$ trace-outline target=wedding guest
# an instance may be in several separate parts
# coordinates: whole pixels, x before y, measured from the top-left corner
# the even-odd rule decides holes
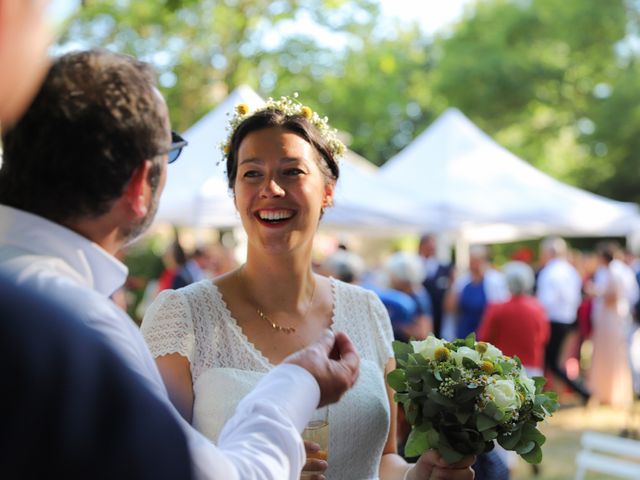
[[[451,285],[453,269],[451,264],[441,263],[436,256],[436,240],[433,235],[427,234],[420,237],[418,252],[423,260],[425,271],[425,276],[423,284],[429,294],[432,306],[433,331],[435,336],[440,338],[442,334],[443,305],[446,293]]]
[[[359,287],[316,274],[312,271],[312,245],[322,213],[332,204],[335,185],[339,174],[337,159],[344,148],[324,118],[293,99],[282,97],[253,112],[244,104],[238,105],[230,125],[231,135],[224,149],[228,182],[248,240],[246,263],[228,274],[211,281],[202,281],[176,291],[163,292],[150,309],[142,324],[143,333],[157,361],[174,403],[183,416],[211,439],[218,438],[221,427],[253,385],[289,355],[312,342],[327,328],[346,332],[352,337],[361,356],[361,373],[353,389],[337,404],[329,408],[329,462],[314,460],[305,467],[306,472],[316,471],[334,480],[363,478],[398,479],[472,479],[471,457],[449,467],[432,451],[425,453],[415,465],[409,465],[396,453],[395,434],[396,407],[391,390],[385,386],[385,375],[394,368],[391,326],[384,307],[374,293]]]
[[[531,295],[535,281],[534,272],[525,262],[514,261],[506,264],[503,269],[511,297],[507,302],[489,305],[481,322],[478,334],[479,339],[493,344],[506,355],[519,357],[529,376],[544,376],[544,357],[545,347],[549,338],[550,327],[544,308],[536,298]]]
[[[346,283],[357,284],[360,282],[365,271],[365,266],[364,262],[360,256],[345,249],[339,248],[326,258],[322,264],[322,269],[326,274]]]
[[[0,270],[0,347],[6,356],[0,368],[4,390],[11,393],[0,398],[0,462],[3,478],[64,478],[70,480],[92,478],[153,479],[192,478],[185,436],[164,405],[146,390],[134,375],[99,337],[48,295],[26,286],[18,286]],[[22,0],[0,0],[0,123],[5,128],[11,127],[27,105],[45,73],[48,62],[46,51],[49,36],[45,14],[46,2],[26,2]]]
[[[190,257],[176,272],[172,280],[171,288],[175,289],[180,288],[199,281],[209,277],[209,272],[211,268],[212,256],[211,247],[200,247],[195,249],[195,250]]]
[[[158,279],[157,290],[156,294],[172,287],[173,281],[177,273],[185,264],[187,260],[186,255],[178,239],[176,239],[167,249],[162,256],[162,260],[164,268]]]
[[[489,253],[487,247],[480,245],[474,245],[469,248],[469,271],[458,277],[447,295],[446,302],[446,309],[456,315],[456,338],[464,338],[479,328],[481,319],[488,304],[506,301],[509,297],[508,289],[503,274],[492,267],[489,261]]]
[[[316,343],[285,359],[282,365],[273,369],[242,401],[221,432],[217,447],[185,422],[169,400],[159,372],[135,323],[108,298],[124,283],[128,270],[113,255],[143,232],[152,221],[167,172],[167,163],[176,159],[185,142],[171,132],[166,104],[154,85],[151,68],[128,56],[96,50],[67,54],[55,60],[42,87],[24,116],[13,127],[3,130],[4,162],[0,171],[0,266],[14,281],[57,298],[110,344],[136,375],[137,380],[164,404],[187,438],[192,470],[197,478],[228,479],[296,479],[305,460],[304,447],[299,434],[318,405],[334,402],[354,383],[358,370],[358,358],[346,334],[321,333]]]
[[[538,275],[536,295],[544,307],[550,322],[550,338],[545,351],[545,367],[550,370],[552,374],[576,392],[586,401],[589,396],[588,391],[576,382],[568,377],[564,366],[560,364],[560,356],[565,340],[574,327],[576,322],[578,308],[581,302],[581,293],[582,281],[578,271],[566,260],[567,250],[566,242],[558,237],[549,237],[542,241],[540,249],[540,262],[542,267]]]
[[[425,277],[425,271],[419,256],[403,252],[397,252],[389,257],[385,263],[384,269],[388,275],[390,288],[407,295],[413,304],[413,314],[409,321],[402,324],[394,325],[394,334],[397,340],[407,341],[411,338],[418,340],[425,339],[433,329],[432,303],[428,293],[422,283]]]
[[[596,271],[593,288],[594,299],[593,310],[593,354],[588,377],[593,400],[597,403],[611,405],[618,408],[630,408],[633,401],[633,388],[630,358],[630,343],[629,338],[632,322],[632,306],[637,298],[637,287],[632,270],[625,264],[615,258],[616,250],[612,243],[599,244],[597,251],[602,266]],[[634,293],[629,291],[629,284],[635,286]],[[628,281],[629,277],[634,283]]]

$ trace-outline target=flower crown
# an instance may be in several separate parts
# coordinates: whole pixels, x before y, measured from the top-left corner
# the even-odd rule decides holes
[[[224,157],[226,158],[230,151],[232,135],[243,120],[256,113],[266,110],[275,110],[281,112],[288,117],[297,116],[301,116],[308,120],[318,131],[322,138],[323,137],[336,160],[345,153],[346,148],[342,141],[340,141],[337,135],[337,130],[330,127],[326,116],[322,117],[308,106],[304,105],[297,100],[298,95],[296,91],[292,97],[282,96],[278,99],[268,98],[264,105],[251,111],[248,105],[244,103],[237,104],[226,128],[228,132],[227,139],[220,146]]]

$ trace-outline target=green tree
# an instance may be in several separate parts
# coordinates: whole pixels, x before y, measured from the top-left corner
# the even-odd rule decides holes
[[[456,105],[502,144],[543,170],[566,181],[577,183],[585,179],[584,171],[594,172],[593,165],[610,159],[594,157],[584,138],[596,128],[593,108],[598,102],[596,95],[599,86],[610,85],[620,72],[617,45],[627,35],[630,7],[622,0],[603,2],[596,0],[540,0],[522,1],[494,0],[479,2],[457,26],[452,35],[438,42],[434,90],[452,105]],[[588,186],[597,191],[603,176],[596,176]]]
[[[319,69],[317,61],[298,74],[285,73],[281,75],[274,90],[283,93],[298,91],[311,107],[330,117],[333,126],[349,134],[351,138],[349,147],[379,166],[413,140],[427,124],[434,120],[434,107],[428,83],[431,68],[429,43],[416,27],[404,30],[397,29],[393,38],[371,36],[355,41],[338,56],[326,54],[327,63]]]
[[[159,72],[160,86],[166,96],[174,125],[181,130],[186,129],[226,96],[231,89],[244,82],[258,89],[260,80],[269,74],[279,77],[282,72],[290,71],[295,72],[298,67],[295,62],[284,61],[297,42],[289,42],[281,35],[275,41],[270,39],[273,33],[283,30],[307,19],[322,29],[355,35],[367,31],[378,14],[377,3],[372,0],[281,0],[277,1],[257,0],[167,0],[160,2],[153,0],[94,0],[89,2],[70,23],[67,34],[61,41],[62,46],[103,47],[131,54],[153,64]],[[320,48],[316,43],[307,41],[305,53],[311,55]],[[280,62],[265,61],[270,51]]]

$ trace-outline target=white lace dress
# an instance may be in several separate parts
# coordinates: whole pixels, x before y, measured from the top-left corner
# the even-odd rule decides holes
[[[231,416],[239,402],[273,366],[246,337],[233,318],[216,286],[211,281],[205,280],[176,291],[170,290],[162,292],[148,310],[142,325],[142,332],[154,357],[177,352],[190,361],[194,393],[193,426],[215,442],[226,420]],[[388,432],[390,412],[384,382],[384,366],[393,355],[391,347],[392,331],[388,315],[383,305],[374,293],[331,278],[333,294],[333,329],[348,333],[361,357],[361,371],[356,384],[338,403],[329,407],[330,440],[329,451],[329,468],[326,474],[329,480],[352,480],[377,479],[379,463]]]

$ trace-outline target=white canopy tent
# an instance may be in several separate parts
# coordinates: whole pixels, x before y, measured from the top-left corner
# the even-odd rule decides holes
[[[183,136],[189,143],[176,163],[170,166],[166,185],[155,221],[172,223],[181,226],[233,227],[239,225],[240,221],[227,186],[225,168],[218,145],[226,139],[228,116],[239,103],[246,103],[253,109],[265,103],[250,87],[242,86],[232,92],[221,104],[186,131]],[[366,160],[348,151],[340,165],[341,173],[334,199],[334,207],[328,209],[320,225],[328,229],[347,228],[379,235],[387,235],[403,231],[415,231],[424,223],[416,224],[418,205],[409,199],[401,189],[390,186],[375,174],[375,168]]]
[[[197,226],[230,227],[238,225],[239,221],[233,202],[226,185],[225,168],[219,146],[227,137],[226,127],[228,120],[227,114],[231,112],[237,104],[245,103],[252,108],[262,105],[263,101],[250,87],[242,86],[232,92],[224,101],[185,132],[183,136],[189,142],[178,161],[169,166],[167,180],[155,221],[171,223],[180,226]]]
[[[450,233],[450,237],[465,243],[495,243],[555,234],[566,236],[624,236],[638,228],[640,221],[637,205],[608,199],[562,183],[536,169],[501,146],[483,132],[458,110],[451,107],[408,146],[382,166],[379,171],[380,176],[391,185],[398,186],[411,195],[428,212],[437,212],[437,218],[429,218],[427,223],[440,225],[437,231]]]

